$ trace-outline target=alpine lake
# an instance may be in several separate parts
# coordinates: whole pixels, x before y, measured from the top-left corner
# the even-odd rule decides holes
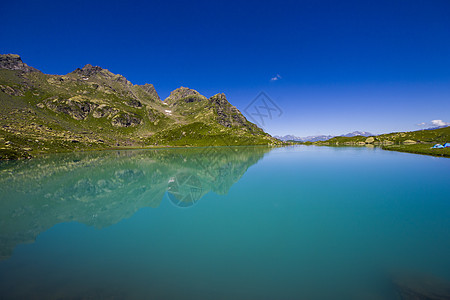
[[[299,146],[273,148],[261,146],[242,146],[109,151],[49,155],[29,160],[0,162],[0,299],[449,299],[450,263],[450,159],[380,150],[376,148]]]

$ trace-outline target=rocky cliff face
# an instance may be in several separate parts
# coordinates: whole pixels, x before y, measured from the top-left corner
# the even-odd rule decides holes
[[[231,105],[228,101],[224,93],[219,93],[209,98],[209,103],[210,107],[214,112],[216,116],[215,120],[221,125],[228,128],[237,127],[245,128],[247,130],[251,132],[257,133],[261,133],[262,130],[252,123],[248,121],[236,107]]]
[[[40,71],[23,63],[20,56],[15,54],[0,54],[0,69],[17,70],[25,72],[40,72]]]
[[[89,64],[88,64],[81,68],[77,68],[73,73],[82,75],[88,77],[92,76],[93,75],[101,73],[103,71],[104,71],[101,67],[97,66],[93,66]],[[111,75],[108,77],[112,77],[113,75],[112,73],[107,70],[106,69],[104,73],[107,75]]]
[[[197,102],[203,101],[208,99],[195,90],[185,87],[180,87],[170,93],[169,97],[164,100],[165,103],[173,106],[178,105],[180,101],[183,101],[184,103]]]
[[[161,101],[159,100],[161,100],[153,84],[148,84],[148,83],[141,86],[143,90],[144,91],[152,97],[153,99]]]
[[[161,100],[153,84],[134,85],[121,75],[113,73],[106,69],[88,64],[65,75],[46,75],[23,63],[18,55],[2,55],[0,63],[0,104],[2,108],[0,112],[0,158],[25,157],[39,153],[85,149],[129,146],[138,147],[165,145],[190,146],[199,145],[273,144],[278,142],[246,119],[237,108],[231,105],[223,94],[217,94],[208,99],[195,90],[183,87],[174,90],[165,101]]]

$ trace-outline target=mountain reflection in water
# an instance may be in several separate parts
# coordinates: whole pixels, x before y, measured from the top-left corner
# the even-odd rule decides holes
[[[0,259],[8,259],[16,245],[34,242],[38,235],[59,223],[75,221],[100,229],[111,225],[131,216],[143,207],[158,207],[167,191],[170,200],[174,205],[183,208],[192,206],[210,191],[221,195],[227,193],[231,186],[241,178],[250,166],[258,162],[272,148],[266,147],[209,147],[205,148],[114,151],[54,155],[27,161],[6,162],[0,163]]]

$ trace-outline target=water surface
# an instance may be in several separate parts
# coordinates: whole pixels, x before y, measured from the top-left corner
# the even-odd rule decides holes
[[[263,147],[229,147],[132,151],[112,151],[56,155],[25,161],[0,163],[0,296],[6,299],[17,298],[211,299],[399,299],[398,291],[390,282],[391,274],[415,274],[450,282],[450,186],[449,159],[363,148],[297,147],[273,148]]]

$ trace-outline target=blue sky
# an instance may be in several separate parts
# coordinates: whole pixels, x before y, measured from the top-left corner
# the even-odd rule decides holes
[[[327,1],[323,0],[293,1],[53,1],[28,1],[14,0],[0,4],[0,53],[19,53],[25,62],[47,73],[64,74],[88,63],[101,66],[126,77],[135,84],[153,83],[162,99],[167,97],[170,91],[180,86],[192,87],[207,96],[223,91],[231,103],[243,111],[261,91],[265,91],[283,112],[281,116],[265,120],[264,129],[272,134],[293,134],[301,136],[320,134],[340,134],[359,129],[376,133],[420,129],[417,124],[434,120],[450,121],[450,1],[391,1]]]

